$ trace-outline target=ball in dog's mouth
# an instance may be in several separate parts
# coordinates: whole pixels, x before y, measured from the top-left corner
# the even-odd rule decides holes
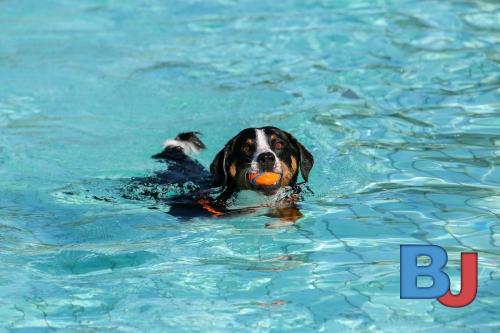
[[[270,195],[276,193],[279,186],[279,182],[281,178],[281,174],[273,172],[249,172],[248,175],[248,179],[251,184],[256,187],[265,194],[269,194]]]

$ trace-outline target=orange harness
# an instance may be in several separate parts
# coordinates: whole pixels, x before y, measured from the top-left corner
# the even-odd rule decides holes
[[[223,212],[219,211],[213,207],[211,205],[210,200],[203,198],[202,198],[197,201],[202,207],[205,210],[212,214],[212,217],[217,217],[223,214]]]

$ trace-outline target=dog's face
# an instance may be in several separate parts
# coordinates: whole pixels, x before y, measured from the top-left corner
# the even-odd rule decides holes
[[[303,178],[307,182],[309,173],[313,165],[313,155],[290,134],[275,127],[263,127],[261,128],[249,128],[242,131],[230,140],[214,159],[210,167],[215,185],[224,187],[234,190],[254,190],[267,195],[275,194],[279,188],[295,184],[300,170]],[[255,182],[255,179],[262,176],[271,177],[269,181],[263,182]]]

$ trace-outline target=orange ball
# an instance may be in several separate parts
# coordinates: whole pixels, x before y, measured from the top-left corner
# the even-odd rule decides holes
[[[280,174],[272,172],[266,172],[259,174],[252,180],[256,183],[254,184],[265,186],[272,186],[276,184],[279,180],[280,176]]]

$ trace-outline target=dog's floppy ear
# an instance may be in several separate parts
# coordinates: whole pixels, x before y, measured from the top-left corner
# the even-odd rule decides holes
[[[227,172],[225,166],[225,161],[227,154],[227,145],[223,149],[218,152],[215,157],[210,166],[210,172],[211,172],[214,185],[219,186],[225,186],[227,181]]]
[[[214,185],[224,187],[227,185],[228,179],[228,156],[231,150],[236,137],[227,142],[223,149],[218,152],[215,157],[210,166],[210,171],[212,175]]]
[[[312,168],[314,163],[314,159],[312,155],[295,137],[288,133],[284,132],[288,137],[291,144],[295,146],[299,154],[299,158],[300,170],[303,178],[307,183],[309,174]]]

